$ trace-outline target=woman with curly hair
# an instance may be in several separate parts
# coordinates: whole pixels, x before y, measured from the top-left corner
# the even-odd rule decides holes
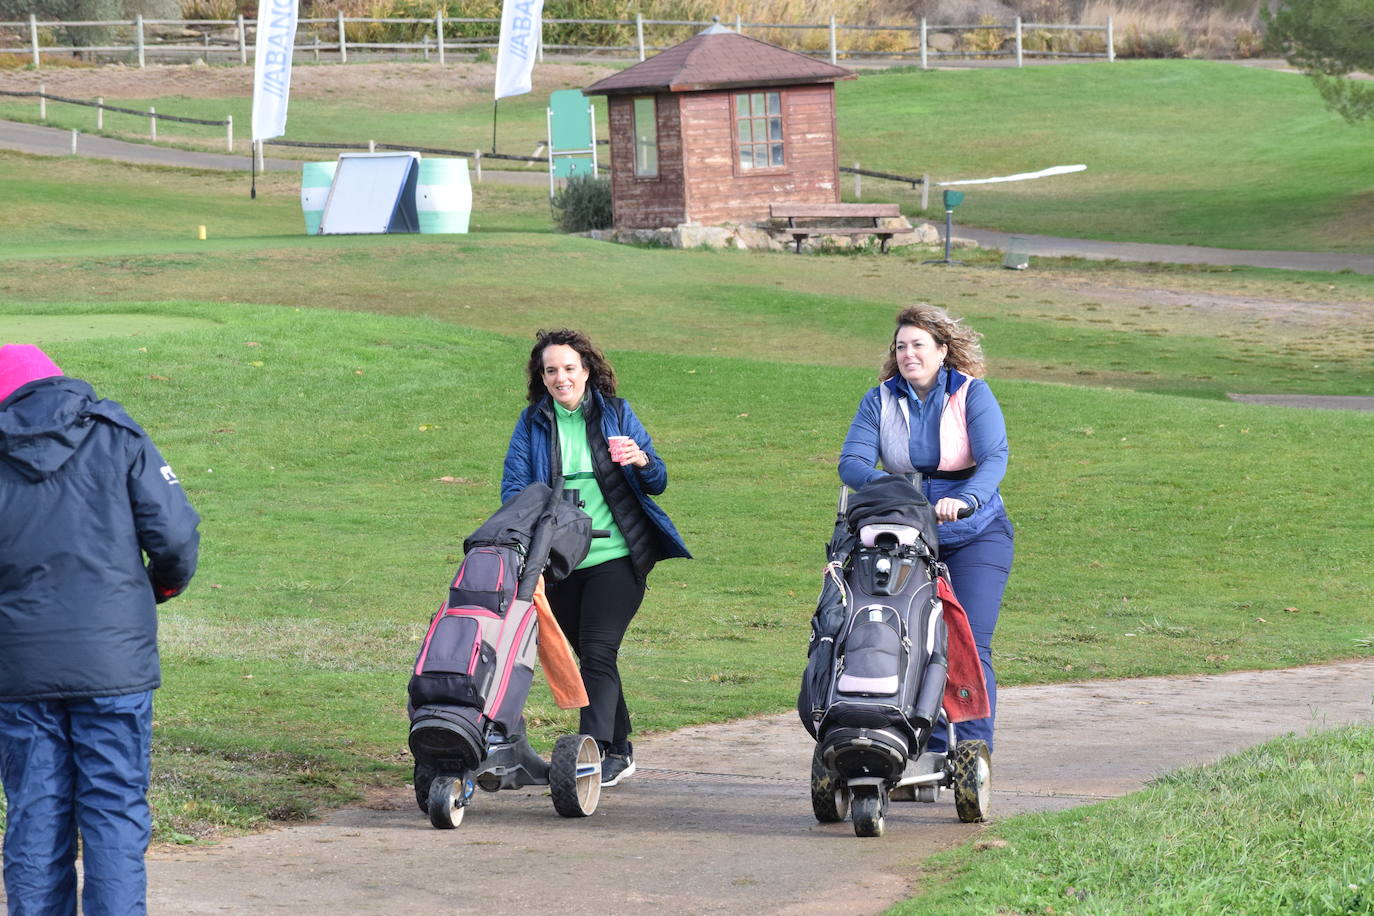
[[[645,595],[647,575],[660,558],[691,557],[670,518],[651,498],[667,488],[667,471],[650,438],[628,402],[616,396],[616,374],[603,354],[582,331],[540,329],[528,363],[528,404],[517,421],[505,459],[501,495],[504,503],[535,480],[552,485],[561,472],[565,487],[576,492],[595,529],[608,530],[611,537],[593,539],[588,555],[566,579],[549,586],[546,593],[553,613],[577,654],[590,705],[581,711],[580,731],[597,739],[603,753],[602,785],[612,787],[635,772],[630,722],[618,668],[618,652],[626,632]]]
[[[924,303],[902,309],[877,385],[863,396],[842,448],[838,473],[845,484],[855,489],[884,474],[921,474],[923,489],[939,520],[939,558],[948,566],[952,585],[968,616],[985,677],[992,716],[955,725],[958,739],[984,739],[992,749],[996,698],[991,643],[1013,557],[1013,530],[998,489],[1007,469],[1009,452],[1005,423],[998,402],[982,378],[984,364],[978,334],[940,309]],[[945,752],[944,730],[937,729],[930,739],[929,750]],[[961,520],[960,511],[972,511]]]

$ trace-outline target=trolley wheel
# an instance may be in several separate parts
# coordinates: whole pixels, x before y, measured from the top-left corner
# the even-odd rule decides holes
[[[432,767],[416,762],[413,775],[413,787],[417,804],[422,813],[429,814],[429,793],[437,771]]]
[[[861,790],[854,790],[851,803],[854,828],[857,837],[881,837],[884,833],[887,798],[885,790],[866,787]]]
[[[596,740],[589,735],[564,735],[557,740],[550,759],[549,784],[554,807],[559,815],[570,818],[591,816],[597,808],[601,792],[601,754]]]
[[[840,780],[837,775],[826,768],[818,745],[813,753],[811,765],[811,778],[810,783],[813,812],[817,821],[821,823],[836,823],[843,822],[849,814],[851,793],[847,785]]]
[[[990,807],[990,752],[985,741],[969,740],[957,742],[951,760],[953,785],[956,809],[959,819],[966,823],[982,822],[987,818]]]
[[[438,829],[454,829],[460,825],[474,788],[472,780],[463,775],[444,774],[435,776],[430,785],[427,810],[432,826]]]

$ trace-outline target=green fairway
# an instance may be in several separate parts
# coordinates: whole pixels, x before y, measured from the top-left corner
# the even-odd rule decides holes
[[[1298,75],[1211,61],[1161,60],[959,71],[863,71],[858,79],[837,83],[839,161],[883,172],[948,180],[991,177],[1068,164],[1086,164],[1087,172],[1034,181],[969,187],[955,220],[962,224],[1045,235],[1243,248],[1370,252],[1374,250],[1374,182],[1367,167],[1372,127],[1348,125],[1321,105],[1307,80]],[[468,151],[492,148],[490,96],[474,88],[478,64],[413,71],[404,106],[392,103],[400,88],[379,78],[376,88],[293,96],[288,139],[322,142],[379,142]],[[547,91],[588,85],[607,72],[604,67],[564,67],[535,93],[501,100],[498,145],[502,152],[529,155],[545,140]],[[161,112],[249,123],[247,90],[242,95],[211,98],[168,96],[121,100],[126,107],[154,106]],[[158,133],[163,140],[222,150],[223,128],[165,122]],[[915,213],[919,198],[899,184],[865,179],[864,200],[889,199]],[[52,103],[47,124],[91,130],[91,111]],[[110,114],[107,131],[136,138],[147,134],[146,118]],[[0,117],[36,120],[32,101],[1,100]],[[272,155],[330,160],[334,153],[273,148]],[[606,136],[604,99],[596,98],[600,136]],[[936,193],[925,216],[941,218]],[[852,182],[845,176],[841,192],[852,195]],[[314,68],[325,81],[330,68]]]

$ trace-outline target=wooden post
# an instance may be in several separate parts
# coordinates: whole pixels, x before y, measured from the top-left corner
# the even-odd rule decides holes
[[[368,140],[368,153],[375,153],[375,140]]]
[[[928,69],[928,44],[927,21],[923,16],[920,21],[919,53],[920,59],[920,68],[923,70]]]
[[[243,14],[237,14],[237,33],[240,63],[247,64],[246,30],[245,21]]]
[[[150,122],[150,139],[156,143],[157,138],[157,121],[155,108],[150,106],[149,110]]]
[[[70,146],[70,154],[74,157],[77,153],[78,131],[75,129],[71,129]]]
[[[145,43],[142,13],[136,15],[135,22],[134,20],[138,66],[141,70],[145,68]]]
[[[98,131],[103,129],[103,97],[97,97],[96,114],[96,126]]]
[[[40,120],[46,120],[46,97],[45,84],[40,84],[39,89],[39,116]]]
[[[320,59],[320,38],[317,33],[313,38],[313,48],[314,60],[317,64]]]
[[[638,50],[638,57],[641,62],[646,59],[643,29],[643,17],[641,12],[636,12],[636,31]]]
[[[443,18],[443,9],[439,8],[436,12],[435,16],[436,34],[436,39],[438,51],[438,61],[441,67],[446,65],[444,43]]]
[[[233,119],[232,114],[226,115],[226,149],[228,153],[233,153]]]
[[[430,58],[430,39],[427,35],[422,37],[422,56],[424,61],[428,62]]]
[[[836,17],[831,14],[829,22],[829,42],[830,62],[833,66],[837,64]]]
[[[1114,42],[1113,18],[1110,14],[1107,18],[1106,35],[1106,46],[1107,58],[1109,62],[1115,61]]]
[[[29,14],[30,40],[32,59],[32,63],[35,69],[41,68],[41,59],[39,49],[38,29],[37,25],[36,14]]]
[[[482,182],[482,151],[478,149],[474,151],[474,159],[476,178],[478,182]]]
[[[920,191],[920,207],[921,211],[927,210],[929,199],[930,177],[928,173],[922,175],[922,181]]]
[[[1022,19],[1019,15],[1015,17],[1015,45],[1016,65],[1019,68],[1024,66],[1023,53],[1023,36]]]
[[[341,8],[337,13],[337,25],[339,54],[341,63],[347,63],[347,55],[346,38],[343,12]]]

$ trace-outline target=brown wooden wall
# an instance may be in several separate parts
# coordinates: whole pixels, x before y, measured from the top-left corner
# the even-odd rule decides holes
[[[614,225],[618,228],[660,228],[693,221],[706,225],[725,223],[749,223],[767,220],[769,203],[835,203],[840,201],[833,84],[781,87],[786,168],[738,171],[735,141],[734,91],[718,90],[658,95],[659,177],[638,179],[634,174],[633,96],[609,96],[609,117]]]
[[[659,174],[653,178],[636,177],[634,167],[633,96],[609,96],[609,122],[612,178],[613,220],[615,228],[650,228],[671,227],[687,221],[683,203],[682,146],[678,107],[672,94],[657,95],[657,111]]]
[[[769,203],[838,203],[839,192],[833,85],[827,84],[780,87],[782,107],[786,165],[783,169],[737,170],[733,91],[686,92],[679,96],[682,113],[682,144],[685,151],[686,219],[708,225],[725,222],[744,223],[767,220]],[[768,91],[765,86],[750,91]]]

